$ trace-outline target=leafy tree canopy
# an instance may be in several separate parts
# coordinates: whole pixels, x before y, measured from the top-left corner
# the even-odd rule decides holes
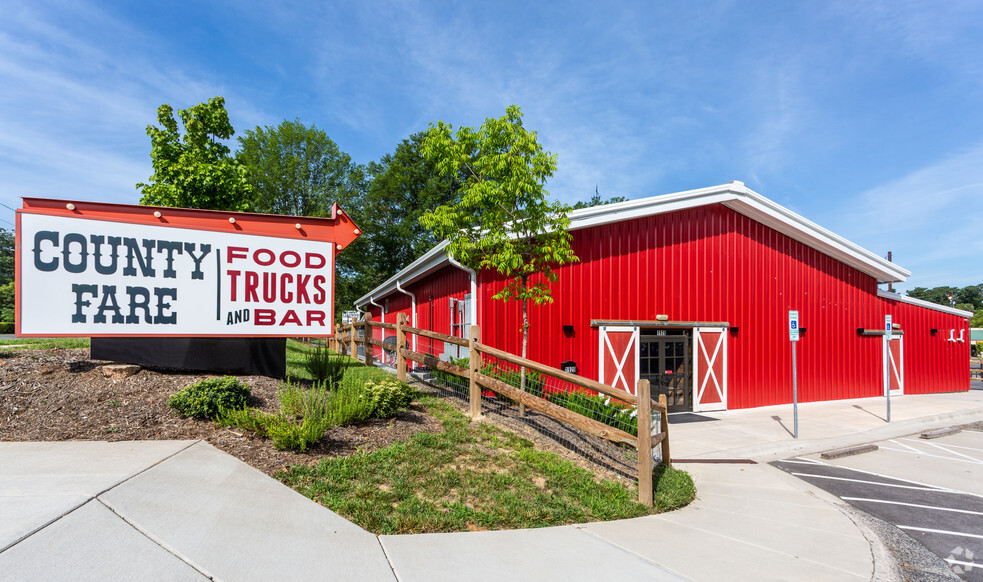
[[[462,197],[457,204],[440,206],[421,217],[421,222],[438,237],[450,239],[448,249],[455,259],[471,268],[495,270],[510,280],[496,297],[502,299],[534,300],[537,304],[551,301],[551,293],[544,281],[556,281],[554,267],[578,260],[569,245],[567,206],[550,200],[544,184],[556,169],[556,156],[545,151],[537,140],[536,133],[523,128],[521,109],[511,104],[502,118],[488,118],[480,128],[460,127],[454,135],[450,126],[441,121],[430,127],[423,144],[424,155],[434,162],[439,172],[460,182]],[[543,275],[533,282],[532,275]]]
[[[917,287],[907,292],[908,296],[947,306],[953,306],[973,312],[983,306],[983,284],[979,285],[972,285],[961,288],[950,286],[942,286],[931,288]]]
[[[165,104],[160,106],[157,113],[158,127],[151,125],[146,128],[152,143],[151,156],[154,172],[148,183],[138,183],[136,187],[142,192],[141,204],[164,206],[238,211],[247,209],[252,190],[246,177],[246,168],[230,155],[230,148],[221,141],[230,139],[234,133],[226,111],[223,98],[219,96],[178,112],[185,130],[181,136],[171,105]]]
[[[250,183],[254,192],[252,210],[258,212],[304,216],[326,216],[335,202],[347,207],[361,190],[363,179],[362,170],[324,131],[313,126],[307,127],[298,120],[282,122],[279,126],[258,127],[246,131],[239,139],[238,161],[247,168]]]
[[[554,267],[578,260],[570,245],[568,206],[549,200],[545,184],[556,168],[556,156],[545,151],[537,140],[536,133],[524,128],[520,108],[511,104],[502,118],[487,118],[480,128],[461,127],[454,134],[451,127],[442,121],[430,126],[423,143],[423,154],[435,163],[439,173],[460,183],[461,198],[457,203],[442,205],[423,215],[419,221],[438,237],[449,239],[448,253],[469,268],[494,270],[505,277],[507,283],[494,297],[501,300],[519,300],[522,304],[522,356],[526,357],[529,327],[528,306],[530,300],[538,304],[552,301],[549,283],[558,280]],[[521,382],[524,390],[525,372],[523,367]]]
[[[626,202],[628,198],[620,196],[616,196],[606,200],[601,197],[596,188],[595,193],[589,200],[576,202],[571,208],[575,210],[583,209],[597,206],[622,202]]]
[[[0,286],[14,281],[15,271],[15,232],[5,229],[0,229]]]

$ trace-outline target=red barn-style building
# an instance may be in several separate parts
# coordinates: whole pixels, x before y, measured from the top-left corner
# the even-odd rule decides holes
[[[761,196],[737,181],[725,185],[571,211],[572,246],[580,261],[560,268],[553,288],[554,303],[530,307],[530,359],[556,367],[575,366],[579,374],[633,392],[638,378],[651,379],[654,392],[667,393],[672,410],[712,411],[791,403],[791,351],[788,328],[789,310],[798,310],[801,333],[797,348],[799,400],[803,402],[868,397],[883,395],[883,332],[886,314],[894,319],[889,359],[892,394],[913,394],[969,390],[968,313],[879,290],[879,284],[905,281],[910,272]],[[480,325],[483,343],[520,354],[521,304],[491,299],[505,282],[495,271],[471,272],[448,256],[443,242],[355,303],[377,321],[394,322],[398,313],[406,313],[414,326],[465,338],[471,321]],[[419,338],[416,350],[433,353],[444,359],[467,355],[460,347]]]

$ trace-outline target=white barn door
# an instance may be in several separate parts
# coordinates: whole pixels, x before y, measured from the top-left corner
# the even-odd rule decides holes
[[[904,394],[904,375],[903,336],[899,334],[893,334],[890,342],[887,356],[889,359],[888,363],[890,388],[892,394]]]
[[[693,370],[693,412],[727,410],[727,352],[726,348],[727,329],[723,327],[698,327],[694,329]]]
[[[599,341],[599,382],[634,394],[638,379],[639,361],[639,328],[630,326],[601,326]]]

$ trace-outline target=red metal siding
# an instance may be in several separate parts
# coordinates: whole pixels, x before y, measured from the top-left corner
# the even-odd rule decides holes
[[[800,325],[805,329],[798,347],[800,401],[804,402],[880,395],[881,391],[880,344],[879,338],[857,336],[857,327],[880,329],[888,309],[925,327],[949,328],[960,318],[906,304],[892,305],[878,298],[875,279],[719,204],[575,231],[573,246],[581,262],[563,267],[553,288],[555,303],[530,307],[530,358],[554,366],[565,360],[575,360],[584,376],[598,378],[598,330],[590,327],[590,319],[654,320],[657,314],[666,314],[673,321],[726,321],[740,330],[728,340],[728,408],[742,408],[791,402],[791,349],[787,333],[787,311],[794,308],[800,312]],[[520,354],[521,310],[518,304],[491,299],[504,283],[496,273],[481,273],[479,322],[485,343]],[[963,383],[956,371],[946,372],[947,381],[926,380],[931,361],[956,363],[963,353],[940,339],[923,348],[921,336],[913,329],[905,345],[906,383],[912,392],[968,389],[968,370]],[[456,279],[458,293],[467,282],[463,273]],[[563,334],[563,325],[573,325],[573,334]],[[924,362],[908,356],[917,351]]]

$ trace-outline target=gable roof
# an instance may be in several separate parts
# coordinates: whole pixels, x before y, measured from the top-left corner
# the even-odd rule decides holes
[[[576,210],[569,213],[570,223],[569,230],[576,230],[708,205],[721,204],[812,248],[875,278],[879,283],[903,282],[911,275],[909,271],[812,222],[746,187],[742,182],[735,181],[727,184]],[[404,285],[429,274],[450,263],[446,251],[447,241],[444,241],[363,297],[356,301],[356,305],[366,305],[371,298],[383,297],[396,290],[396,283]]]

